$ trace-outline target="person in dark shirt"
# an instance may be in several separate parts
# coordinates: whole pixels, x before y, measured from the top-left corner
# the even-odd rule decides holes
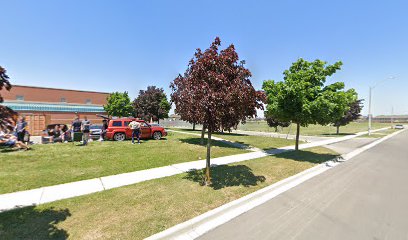
[[[76,117],[74,121],[73,120],[71,130],[74,132],[81,132],[81,126],[82,124],[80,120],[79,121],[79,117]]]
[[[57,124],[52,132],[52,142],[63,142],[62,136],[62,132],[60,126],[58,125]]]
[[[81,121],[80,121],[78,116],[76,116],[76,117],[72,123],[71,126],[71,137],[72,141],[75,141],[75,136],[76,134],[81,132],[81,125],[82,125]],[[77,138],[76,141],[79,141]]]
[[[25,120],[26,119],[22,116],[21,116],[18,121],[16,125],[16,127],[17,141],[24,142],[24,137],[26,133],[27,123]]]
[[[103,122],[101,134],[99,141],[104,141],[108,127],[108,122],[105,118],[102,122]]]

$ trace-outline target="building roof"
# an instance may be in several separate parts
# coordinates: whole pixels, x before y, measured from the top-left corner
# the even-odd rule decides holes
[[[78,90],[70,89],[58,88],[46,87],[36,86],[20,85],[13,84],[12,87],[19,87],[30,88],[43,89],[60,90],[66,91],[83,92],[96,93],[105,94],[109,94],[111,93],[105,92],[96,91],[86,90]]]
[[[67,104],[51,104],[47,103],[29,102],[3,102],[1,105],[7,106],[15,111],[23,111],[46,112],[62,112],[95,113],[100,113],[105,112],[103,106],[95,105],[89,105]]]

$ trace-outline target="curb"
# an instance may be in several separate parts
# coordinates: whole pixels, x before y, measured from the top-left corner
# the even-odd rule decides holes
[[[346,161],[392,137],[403,132],[408,129],[406,129],[390,134],[371,143],[339,157],[320,164],[290,177],[282,180],[252,193],[214,209],[185,222],[181,223],[147,238],[145,240],[171,239],[184,240],[191,240],[203,235],[213,229],[254,208],[266,202],[300,184]]]

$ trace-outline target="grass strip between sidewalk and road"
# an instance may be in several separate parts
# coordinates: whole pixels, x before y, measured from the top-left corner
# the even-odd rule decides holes
[[[0,238],[5,239],[25,238],[36,239],[44,239],[55,238],[64,239],[68,237],[74,239],[142,239],[156,233],[241,197],[335,157],[336,153],[324,147],[317,147],[311,149],[288,152],[277,155],[212,168],[212,180],[214,184],[210,187],[200,186],[203,171],[197,170],[186,173],[145,182],[92,194],[36,206],[12,210],[0,214]]]
[[[341,126],[339,135],[336,134],[336,127],[329,125],[325,126],[319,125],[314,125],[312,124],[307,127],[301,127],[300,134],[304,136],[329,136],[350,135],[359,132],[367,131],[368,127],[368,122],[352,122],[345,126]],[[268,126],[266,121],[249,121],[244,124],[241,124],[238,126],[238,130],[248,131],[271,132],[275,132],[275,129]],[[387,127],[391,127],[392,123],[384,123],[372,122],[372,130]],[[296,134],[296,128],[294,125],[290,128],[288,127],[283,129],[281,133],[284,134],[292,134],[292,135]]]
[[[295,144],[295,140],[282,138],[278,138],[266,136],[257,136],[244,134],[230,133],[224,132],[226,133],[213,133],[212,136],[236,143],[238,143],[249,148],[249,147],[253,147],[258,148],[264,150],[276,149],[281,147],[290,146]],[[188,133],[201,134],[201,131],[197,130],[194,131],[190,129],[182,128],[171,128],[171,130],[179,131]],[[207,134],[204,135],[207,137]]]
[[[390,129],[392,128],[385,130],[371,133],[371,135],[365,134],[358,137],[360,138],[381,138],[393,133],[399,130],[397,129]]]

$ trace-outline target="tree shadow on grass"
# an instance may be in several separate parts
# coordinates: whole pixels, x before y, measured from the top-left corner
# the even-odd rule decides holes
[[[56,224],[65,220],[71,215],[68,209],[59,209],[57,210],[52,208],[41,210],[37,209],[33,206],[31,206],[0,213],[0,239],[67,239],[69,235],[66,230],[62,229],[56,227]]]
[[[250,186],[255,186],[259,183],[263,182],[266,180],[264,176],[256,176],[252,171],[252,169],[244,165],[235,165],[231,166],[225,165],[218,166],[211,166],[211,178],[212,184],[210,185],[214,190],[218,190],[226,187],[239,186],[249,187]],[[202,186],[204,182],[204,175],[203,170],[190,170],[184,178],[192,181],[200,183]]]
[[[286,151],[282,153],[277,154],[276,157],[289,159],[297,161],[308,162],[318,164],[331,160],[339,156],[338,154],[331,154],[317,153],[309,151],[301,150],[297,150],[299,151]]]
[[[204,139],[204,143],[203,145],[199,144],[201,143],[201,138],[198,137],[194,138],[195,137],[191,138],[191,137],[189,138],[180,138],[179,140],[184,143],[192,144],[202,146],[206,146],[207,142],[207,138]],[[212,140],[211,143],[212,146],[227,148],[231,148],[240,149],[242,148],[238,146],[234,146],[234,144],[232,143],[225,143],[224,141]],[[249,144],[248,147],[249,149]]]
[[[12,147],[0,146],[0,153],[6,153],[15,152],[24,151],[23,149],[15,148],[17,147]],[[32,147],[31,150],[28,151],[31,151],[34,149]]]

